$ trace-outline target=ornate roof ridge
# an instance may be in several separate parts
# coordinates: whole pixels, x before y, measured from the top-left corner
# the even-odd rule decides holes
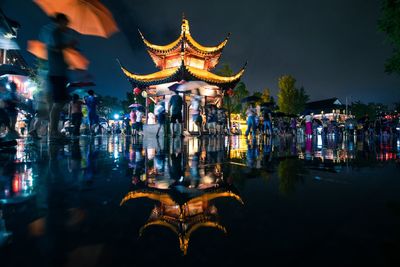
[[[158,45],[154,44],[147,40],[139,29],[138,30],[141,37],[144,43],[148,50],[150,50],[159,54],[166,54],[180,47],[183,41],[198,52],[205,55],[213,55],[221,53],[223,49],[226,45],[230,37],[230,32],[227,36],[222,42],[215,46],[204,46],[198,43],[191,35],[190,30],[189,21],[184,17],[182,20],[181,28],[181,32],[178,38],[174,41],[168,44],[164,45]]]

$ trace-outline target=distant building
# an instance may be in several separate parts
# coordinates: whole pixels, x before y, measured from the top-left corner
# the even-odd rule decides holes
[[[32,93],[35,87],[34,83],[30,80],[29,75],[29,67],[27,63],[20,53],[19,46],[16,41],[17,37],[18,29],[20,28],[20,24],[18,22],[7,17],[0,8],[0,77],[4,77],[11,81],[15,82],[17,85],[17,90],[20,95],[25,98],[28,99],[32,98]]]
[[[335,98],[332,98],[316,101],[306,103],[306,108],[305,106],[306,111],[312,113],[314,117],[318,119],[322,119],[324,116],[330,120],[334,119],[339,120],[345,120],[349,115],[347,111],[346,107],[338,98],[334,97]]]

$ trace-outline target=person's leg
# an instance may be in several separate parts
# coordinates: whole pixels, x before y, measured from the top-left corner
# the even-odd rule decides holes
[[[257,131],[257,127],[254,116],[252,122],[252,137],[254,138],[256,135]]]
[[[201,129],[202,125],[201,122],[197,121],[196,124],[198,128],[198,136],[201,136],[202,134],[202,127]]]
[[[175,136],[174,125],[175,123],[171,121],[170,126],[170,132],[172,137],[174,138]]]
[[[55,136],[60,134],[58,130],[59,119],[61,111],[64,105],[63,103],[53,103],[50,112],[50,128],[49,130],[50,136]]]
[[[246,138],[249,134],[251,126],[251,118],[249,118],[251,117],[247,118],[247,128],[245,132],[245,133]]]
[[[159,137],[159,132],[161,128],[162,124],[159,123],[158,125],[157,134],[156,132],[156,137]]]
[[[180,123],[178,123],[179,131],[179,136],[183,137],[183,130],[184,128],[183,123],[183,118],[181,113],[179,116],[178,122]]]

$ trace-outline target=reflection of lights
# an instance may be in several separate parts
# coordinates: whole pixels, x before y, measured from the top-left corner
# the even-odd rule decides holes
[[[318,135],[317,140],[317,147],[318,149],[322,149],[322,136],[320,135]]]
[[[214,183],[214,178],[210,177],[212,176],[207,175],[201,178],[201,183],[204,184],[210,184]]]
[[[321,135],[323,127],[322,126],[318,126],[317,129],[318,135]]]

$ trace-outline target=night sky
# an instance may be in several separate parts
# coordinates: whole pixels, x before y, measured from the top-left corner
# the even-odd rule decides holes
[[[377,30],[380,4],[379,0],[270,0],[266,1],[254,0],[239,1],[235,0],[190,1],[176,0],[159,1],[147,0],[103,0],[102,2],[112,11],[121,31],[108,39],[97,37],[80,36],[80,48],[91,62],[89,70],[97,85],[94,89],[100,93],[116,96],[123,99],[130,86],[114,59],[118,58],[130,71],[145,74],[156,70],[137,32],[138,27],[148,40],[156,44],[166,44],[176,39],[180,32],[180,25],[183,11],[189,20],[192,34],[197,41],[204,45],[215,45],[222,41],[230,31],[231,35],[220,62],[230,64],[235,72],[248,60],[248,66],[243,79],[251,92],[269,87],[275,97],[278,91],[277,83],[278,77],[284,74],[292,74],[297,80],[297,85],[305,88],[313,101],[337,96],[344,102],[346,97],[350,100],[372,101],[390,104],[395,101],[400,101],[400,76],[385,74],[384,69],[385,59],[390,56],[391,48],[384,40],[385,36]],[[44,12],[30,0],[0,0],[3,11],[10,17],[20,22],[22,26],[19,33],[18,41],[28,62],[34,62],[34,57],[25,51],[27,39],[37,39],[40,27],[49,21]]]

